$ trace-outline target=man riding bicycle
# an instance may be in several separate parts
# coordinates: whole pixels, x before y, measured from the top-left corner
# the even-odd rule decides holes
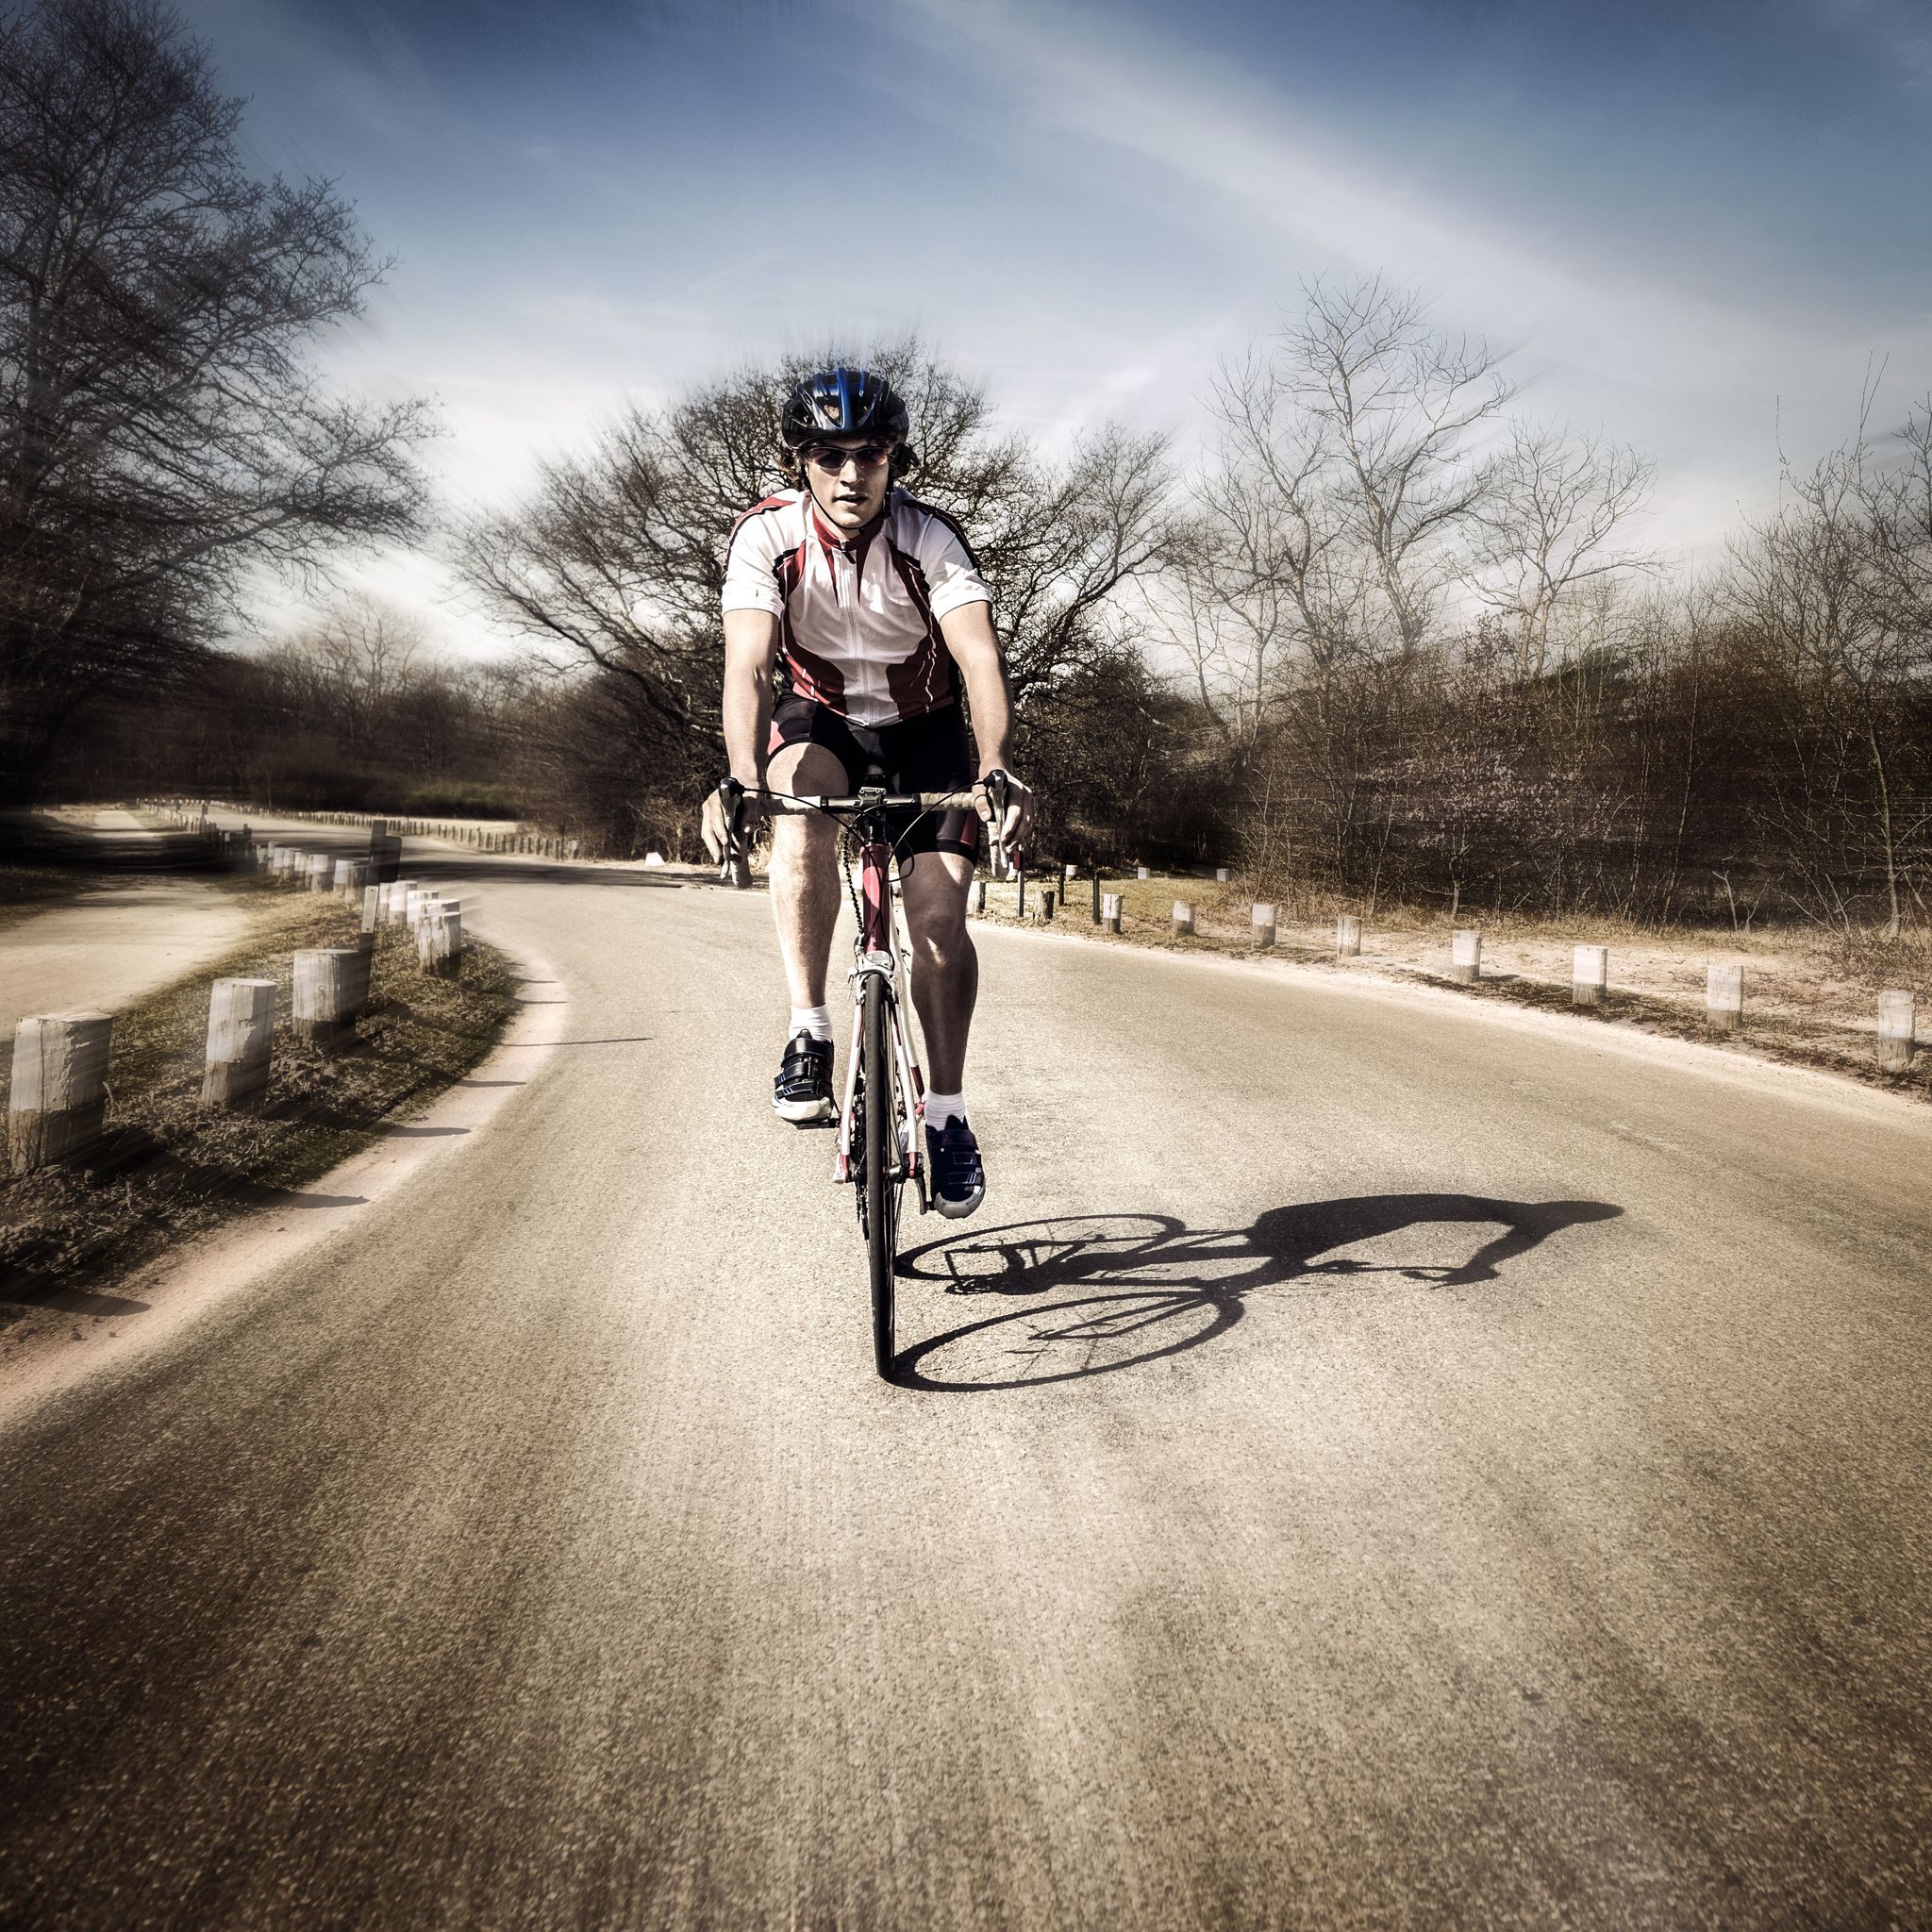
[[[782,413],[780,465],[795,486],[765,499],[737,519],[729,540],[723,599],[724,637],[723,726],[730,775],[705,805],[705,839],[717,857],[728,847],[734,815],[754,815],[758,790],[810,796],[850,794],[875,765],[891,794],[973,790],[975,811],[901,815],[895,840],[912,955],[911,992],[926,1044],[932,1086],[924,1102],[933,1204],[943,1215],[969,1215],[984,1197],[984,1168],[964,1104],[964,1062],[977,987],[977,957],[966,924],[967,896],[991,810],[985,780],[1005,779],[1004,841],[1020,848],[1032,814],[1031,794],[1008,773],[1012,702],[991,617],[991,596],[958,524],[896,484],[914,464],[906,407],[884,377],[839,365],[799,383]],[[840,899],[836,825],[813,813],[774,819],[769,882],[792,1008],[772,1104],[780,1117],[801,1124],[834,1118],[832,1033],[824,989]],[[978,749],[976,781],[960,699],[963,688]]]

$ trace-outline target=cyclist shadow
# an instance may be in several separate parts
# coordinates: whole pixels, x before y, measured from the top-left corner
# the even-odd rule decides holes
[[[1382,1276],[1442,1289],[1496,1280],[1505,1266],[1564,1228],[1620,1216],[1621,1207],[1594,1201],[1518,1202],[1446,1192],[1357,1197],[1271,1208],[1246,1228],[1196,1230],[1167,1215],[1137,1214],[1061,1217],[946,1237],[900,1255],[901,1278],[938,1284],[952,1294],[1028,1297],[1078,1289],[1071,1298],[994,1314],[953,1328],[901,1353],[898,1378],[905,1386],[957,1392],[1040,1386],[1114,1372],[1190,1350],[1223,1335],[1241,1319],[1249,1294],[1292,1283],[1322,1286]],[[1500,1229],[1462,1260],[1364,1259],[1337,1251],[1371,1242],[1412,1248],[1417,1231],[1447,1223]]]

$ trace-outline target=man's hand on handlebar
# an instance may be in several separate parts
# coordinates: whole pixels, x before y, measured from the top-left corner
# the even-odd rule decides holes
[[[729,776],[706,796],[702,818],[702,834],[705,844],[713,858],[722,861],[734,850],[742,855],[763,816],[763,802],[760,794],[761,779],[748,785]]]
[[[990,841],[1004,851],[1010,862],[1024,854],[1034,812],[1034,798],[1028,788],[1003,769],[995,767],[984,773],[973,788],[975,808],[988,829]]]

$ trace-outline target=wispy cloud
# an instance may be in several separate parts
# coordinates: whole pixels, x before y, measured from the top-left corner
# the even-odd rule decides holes
[[[1374,127],[1354,142],[1320,127],[1276,89],[1257,84],[1224,60],[1085,10],[991,3],[958,10],[939,0],[914,0],[908,12],[928,39],[1000,75],[1035,123],[1156,164],[1252,225],[1255,255],[1285,261],[1290,294],[1295,267],[1388,272],[1434,292],[1457,313],[1504,341],[1552,337],[1613,377],[1655,374],[1657,347],[1666,345],[1688,378],[1773,358],[1793,339],[1755,303],[1718,304],[1597,257],[1587,217],[1555,225],[1542,245],[1529,245],[1440,173],[1432,185],[1421,179],[1426,159]]]
[[[1277,75],[1259,78],[1197,43],[1079,7],[991,0],[962,9],[940,0],[913,0],[898,18],[932,53],[973,68],[1024,126],[1093,154],[1139,163],[1139,178],[1176,182],[1246,258],[1249,276],[1277,304],[1293,304],[1299,276],[1336,271],[1382,272],[1425,291],[1441,320],[1517,351],[1517,373],[1536,378],[1530,401],[1551,413],[1604,423],[1663,457],[1659,514],[1686,551],[1707,546],[1752,496],[1775,489],[1772,437],[1780,396],[1789,425],[1813,442],[1836,438],[1868,352],[1876,347],[1919,369],[1932,368],[1932,308],[1906,322],[1847,316],[1844,290],[1797,279],[1755,287],[1735,275],[1727,291],[1712,267],[1692,277],[1674,260],[1636,258],[1609,220],[1620,187],[1607,168],[1598,209],[1553,187],[1540,221],[1498,208],[1403,127],[1401,102],[1339,129],[1319,99],[1302,100]],[[1875,12],[1889,0],[1841,0]]]
[[[1915,92],[1932,90],[1932,22],[1922,4],[1902,4],[1902,0],[1810,0],[1818,15],[1826,24],[1859,38],[1877,53],[1880,73]]]

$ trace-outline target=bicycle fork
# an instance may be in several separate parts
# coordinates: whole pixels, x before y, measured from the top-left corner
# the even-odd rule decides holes
[[[888,884],[891,847],[870,843],[862,850],[863,927],[858,958],[848,976],[854,991],[852,1033],[835,1163],[835,1180],[841,1183],[857,1179],[853,1147],[854,1124],[858,1115],[863,1019],[864,977],[876,976],[882,983],[880,996],[886,1001],[886,1025],[903,1106],[897,1122],[900,1171],[893,1178],[912,1178],[918,1183],[922,1213],[927,1205],[919,1131],[924,1112],[924,1075],[909,1047],[901,1016],[908,992],[906,978],[907,954],[897,945]]]

